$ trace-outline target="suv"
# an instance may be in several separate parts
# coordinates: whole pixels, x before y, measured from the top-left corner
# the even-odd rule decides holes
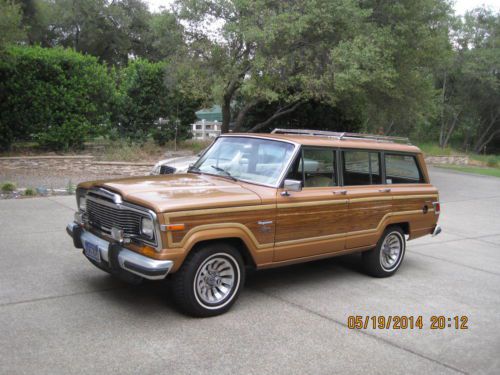
[[[186,173],[80,183],[76,194],[78,206],[74,221],[67,228],[76,248],[83,248],[83,253],[89,261],[99,268],[128,281],[137,282],[143,279],[160,280],[169,275],[172,279],[173,296],[182,311],[195,316],[213,316],[227,311],[236,300],[243,286],[247,270],[275,267],[357,252],[362,253],[362,261],[367,273],[376,277],[389,277],[399,269],[405,253],[406,240],[441,232],[437,223],[440,210],[437,189],[431,185],[422,153],[417,147],[407,144],[408,139],[306,130],[276,130],[269,134],[228,134],[220,136]]]

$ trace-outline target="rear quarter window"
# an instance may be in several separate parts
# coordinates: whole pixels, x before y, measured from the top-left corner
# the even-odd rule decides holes
[[[385,174],[387,184],[410,183],[424,183],[423,176],[418,165],[415,155],[395,154],[385,153]]]

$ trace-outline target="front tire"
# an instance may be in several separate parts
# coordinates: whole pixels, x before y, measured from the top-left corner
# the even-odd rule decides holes
[[[362,259],[364,268],[367,273],[372,276],[381,278],[391,276],[396,273],[401,264],[405,254],[406,246],[405,238],[403,230],[398,226],[393,226],[387,228],[379,240],[376,247],[372,250],[362,253]]]
[[[213,243],[201,247],[190,254],[181,267],[173,276],[173,295],[179,308],[187,314],[198,317],[204,317],[220,315],[229,310],[236,300],[243,286],[245,278],[245,267],[240,253],[231,245],[224,243]]]

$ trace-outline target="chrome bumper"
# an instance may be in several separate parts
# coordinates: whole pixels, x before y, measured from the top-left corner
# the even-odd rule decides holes
[[[440,234],[442,230],[440,226],[438,225],[436,225],[432,233],[432,235],[433,237],[438,235]]]
[[[156,260],[139,254],[115,244],[113,244],[89,232],[82,229],[78,224],[73,222],[67,225],[66,231],[73,239],[76,248],[82,248],[82,242],[87,241],[97,245],[101,256],[101,260],[105,261],[107,265],[116,264],[122,269],[129,272],[147,279],[154,280],[160,280],[165,278],[173,266],[173,261],[167,260]],[[113,254],[116,254],[114,261],[110,262],[110,246],[118,246],[117,251],[113,251]],[[105,268],[111,268],[109,265]],[[111,273],[114,270],[110,269]],[[96,262],[91,260],[94,264]]]

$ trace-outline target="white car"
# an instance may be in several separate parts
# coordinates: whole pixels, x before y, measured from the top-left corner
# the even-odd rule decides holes
[[[184,156],[161,160],[156,163],[149,174],[153,175],[167,174],[182,173],[186,173],[189,167],[195,163],[199,159],[199,155],[194,155],[190,156]]]

